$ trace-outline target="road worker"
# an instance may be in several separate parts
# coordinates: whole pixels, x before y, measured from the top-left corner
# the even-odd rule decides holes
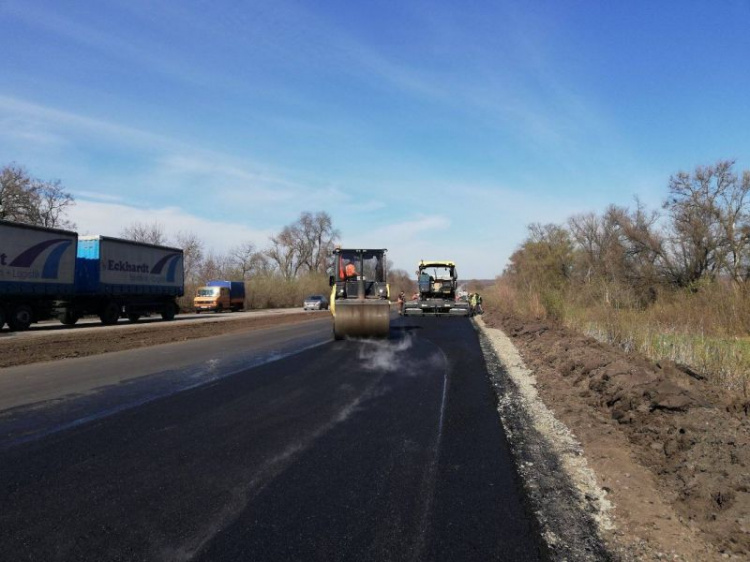
[[[399,293],[398,298],[398,305],[399,315],[403,317],[403,311],[406,298],[405,293],[403,290]]]
[[[471,313],[473,316],[476,312],[477,300],[476,296],[477,297],[476,293],[471,293],[469,296],[469,301]]]
[[[347,279],[353,277],[357,278],[358,274],[356,268],[352,260],[345,267],[345,276]]]

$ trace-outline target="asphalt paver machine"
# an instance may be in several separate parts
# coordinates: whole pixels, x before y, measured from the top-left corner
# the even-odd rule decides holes
[[[457,298],[458,279],[455,263],[451,261],[431,260],[423,260],[418,263],[417,278],[418,289],[417,298],[406,302],[404,306],[404,315],[409,316],[425,315],[470,316],[471,312],[469,303]]]

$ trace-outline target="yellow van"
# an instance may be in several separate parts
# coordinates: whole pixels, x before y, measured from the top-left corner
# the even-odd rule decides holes
[[[194,301],[194,309],[195,313],[199,313],[203,311],[209,311],[220,312],[224,310],[235,311],[243,309],[245,305],[245,287],[244,282],[214,280],[209,282],[204,286],[198,288]]]

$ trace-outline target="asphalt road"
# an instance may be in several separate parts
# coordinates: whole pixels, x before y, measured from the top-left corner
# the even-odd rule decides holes
[[[82,318],[73,326],[62,325],[57,319],[46,320],[32,324],[28,330],[19,332],[13,332],[6,326],[0,330],[0,342],[4,339],[15,339],[52,337],[56,334],[71,333],[81,335],[95,331],[99,333],[109,330],[136,329],[145,325],[158,325],[165,322],[159,315],[143,316],[138,322],[132,322],[122,317],[115,325],[103,325],[97,317],[89,316]],[[272,316],[304,312],[300,306],[293,308],[252,310],[246,311],[214,313],[212,312],[199,314],[191,313],[179,314],[167,325],[223,321],[221,322],[236,321],[252,317]]]
[[[169,382],[160,392],[150,393],[150,387],[194,368],[189,366],[128,378],[139,385],[124,407],[116,407],[119,384],[41,403],[23,402],[0,417],[0,560],[359,560],[513,560],[540,560],[542,544],[519,491],[519,483],[498,418],[477,336],[468,318],[395,319],[388,342],[331,341],[329,323],[323,322],[316,335],[288,332],[277,340],[286,352],[226,368],[221,376],[185,388]],[[49,421],[19,428],[17,420],[31,421],[37,415]],[[71,419],[72,404],[86,402]],[[219,346],[223,337],[210,338]]]

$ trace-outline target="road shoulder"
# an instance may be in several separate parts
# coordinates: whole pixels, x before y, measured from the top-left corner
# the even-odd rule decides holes
[[[497,396],[497,407],[530,502],[553,560],[601,561],[613,559],[603,540],[604,532],[613,528],[609,515],[610,504],[604,491],[597,485],[596,477],[588,466],[580,445],[572,434],[543,403],[536,390],[536,381],[533,373],[526,368],[518,351],[510,340],[501,330],[488,328],[479,316],[474,321],[481,335],[480,339],[493,386]]]

